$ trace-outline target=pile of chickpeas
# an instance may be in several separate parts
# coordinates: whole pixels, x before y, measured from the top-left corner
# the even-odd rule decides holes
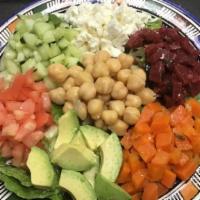
[[[122,54],[117,58],[112,58],[107,51],[100,51],[95,54],[91,53],[87,53],[84,55],[81,63],[84,66],[78,66],[78,65],[67,68],[61,64],[53,64],[48,67],[48,74],[59,86],[49,92],[51,100],[58,105],[63,105],[63,111],[66,112],[70,109],[75,109],[80,119],[83,120],[91,119],[96,127],[105,129],[109,129],[115,132],[120,136],[124,135],[128,128],[130,126],[135,124],[140,116],[140,111],[141,107],[155,100],[156,96],[154,92],[149,88],[145,88],[146,78],[146,74],[144,70],[134,65],[134,58],[131,56],[126,54]]]

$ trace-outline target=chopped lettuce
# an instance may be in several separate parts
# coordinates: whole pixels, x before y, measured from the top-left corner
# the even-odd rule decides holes
[[[158,29],[162,27],[162,19],[160,18],[157,19],[152,21],[152,20],[147,23],[146,26],[148,28],[154,30],[154,29]]]
[[[63,114],[62,106],[56,105],[57,104],[52,104],[52,107],[51,112],[53,116],[54,121],[57,123],[59,119]]]

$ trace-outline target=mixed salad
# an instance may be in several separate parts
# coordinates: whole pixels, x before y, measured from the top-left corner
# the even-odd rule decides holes
[[[200,162],[200,105],[199,101],[200,85],[200,64],[199,59],[200,53],[180,31],[175,28],[167,27],[162,20],[147,13],[138,11],[122,3],[121,5],[108,3],[96,4],[84,3],[78,6],[72,6],[65,13],[45,14],[37,13],[30,16],[20,16],[15,31],[9,40],[0,61],[0,179],[8,190],[15,194],[20,199],[42,199],[61,200],[65,199],[88,200],[156,200],[167,192],[179,181],[188,180],[196,170]]]

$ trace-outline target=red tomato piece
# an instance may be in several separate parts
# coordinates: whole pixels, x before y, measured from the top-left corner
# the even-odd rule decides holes
[[[19,109],[22,103],[21,102],[13,101],[7,101],[5,104],[7,110],[11,112],[12,112]]]
[[[20,107],[20,110],[24,112],[29,114],[30,115],[34,113],[35,111],[35,103],[32,99],[28,99],[22,103]]]
[[[7,158],[11,157],[12,155],[12,147],[9,142],[5,142],[2,147],[1,150],[1,156]]]
[[[43,107],[45,110],[45,111],[49,112],[51,109],[51,101],[47,92],[46,92],[41,95]]]
[[[27,147],[31,148],[33,146],[37,145],[42,138],[44,137],[44,133],[41,131],[36,131],[29,134],[27,134],[23,140],[23,142]]]
[[[50,114],[43,112],[44,113],[40,113],[36,114],[36,118],[37,128],[39,129],[44,127],[45,125],[49,125],[49,123],[51,119],[51,118]]]
[[[22,162],[24,158],[23,159],[24,155],[25,147],[22,143],[19,143],[15,145],[14,146],[12,150],[12,157],[13,155],[12,163],[14,166],[19,167],[21,166],[21,162]]]
[[[19,124],[15,122],[8,124],[7,125],[3,127],[2,131],[2,135],[11,136],[15,136],[16,135],[19,128]]]

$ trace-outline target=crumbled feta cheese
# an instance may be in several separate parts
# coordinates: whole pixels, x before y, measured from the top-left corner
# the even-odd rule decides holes
[[[64,16],[65,21],[79,28],[80,32],[77,37],[73,42],[79,47],[81,47],[88,51],[95,52],[99,50],[107,50],[112,56],[116,57],[124,51],[124,46],[128,40],[128,36],[133,33],[144,27],[147,22],[151,19],[151,15],[147,13],[141,12],[137,12],[137,10],[128,6],[124,3],[119,6],[108,2],[106,3],[98,4],[84,3],[78,6],[73,6],[68,9]]]

